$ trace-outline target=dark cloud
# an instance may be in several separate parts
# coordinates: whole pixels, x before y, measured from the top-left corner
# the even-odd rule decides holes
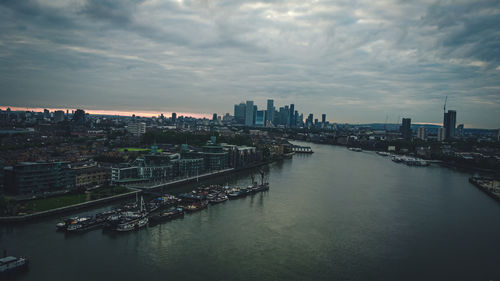
[[[498,1],[435,1],[431,3],[418,1],[225,1],[183,0],[162,1],[150,0],[101,1],[95,0],[58,0],[18,1],[0,0],[0,82],[2,101],[7,105],[30,106],[86,106],[100,109],[211,112],[231,112],[232,104],[250,98],[263,105],[266,98],[275,98],[277,104],[294,103],[301,112],[326,113],[332,121],[367,122],[384,120],[386,116],[410,116],[414,121],[441,122],[442,100],[448,94],[450,107],[459,110],[459,122],[486,127],[500,127],[500,49],[500,5]]]

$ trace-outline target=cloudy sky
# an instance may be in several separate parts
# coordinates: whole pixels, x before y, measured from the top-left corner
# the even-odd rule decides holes
[[[219,113],[232,112],[233,104],[249,99],[264,107],[267,98],[272,98],[278,106],[293,103],[300,112],[326,113],[330,121],[355,123],[397,121],[399,117],[411,117],[414,122],[441,122],[444,99],[448,96],[448,108],[457,110],[457,122],[470,127],[500,128],[500,1],[490,0],[459,1],[409,0],[312,1],[300,0],[242,1],[176,0],[170,1],[140,0],[0,0],[0,105],[31,107],[106,109],[117,111]]]

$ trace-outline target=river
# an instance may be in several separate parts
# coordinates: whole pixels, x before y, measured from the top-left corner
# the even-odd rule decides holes
[[[0,249],[6,249],[9,254],[29,256],[31,263],[28,271],[9,277],[14,280],[298,280],[500,280],[500,205],[467,181],[469,175],[434,165],[427,167],[408,167],[371,152],[352,152],[343,147],[310,144],[315,152],[311,155],[300,155],[266,166],[271,189],[267,192],[213,206],[200,212],[187,215],[181,219],[129,233],[108,234],[98,230],[70,236],[54,231],[58,217],[47,218],[35,223],[0,227]],[[251,182],[246,171],[233,176],[204,182],[228,182],[232,184],[247,185]],[[192,185],[170,190],[173,194],[190,190]]]

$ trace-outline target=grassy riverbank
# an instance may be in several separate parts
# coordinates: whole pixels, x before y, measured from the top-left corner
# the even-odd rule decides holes
[[[16,202],[8,199],[6,209],[10,215],[20,215],[31,214],[68,206],[91,201],[125,193],[130,191],[129,189],[119,186],[114,186],[110,187],[104,187],[83,193],[66,194],[52,197]]]

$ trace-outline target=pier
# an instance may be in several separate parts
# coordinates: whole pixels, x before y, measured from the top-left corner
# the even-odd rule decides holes
[[[292,147],[292,151],[296,153],[309,153],[309,154],[314,152],[311,147],[307,146],[303,146],[295,145]]]

